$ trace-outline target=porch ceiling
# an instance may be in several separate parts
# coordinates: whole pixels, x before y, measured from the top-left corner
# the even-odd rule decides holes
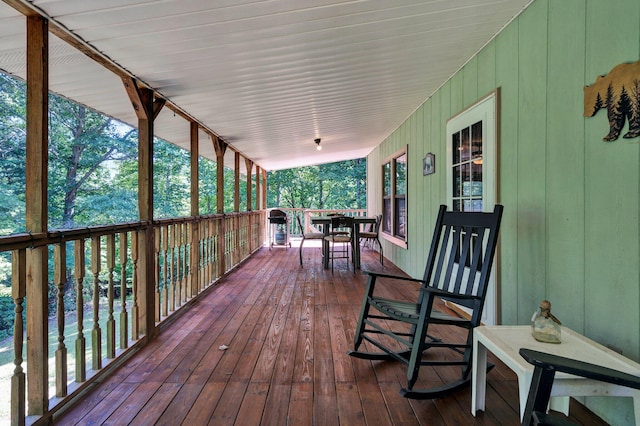
[[[25,79],[26,64],[24,16],[11,6],[36,8],[80,44],[99,52],[104,61],[137,78],[264,169],[273,170],[357,158],[367,155],[520,11],[532,0],[215,0],[4,0],[0,5],[0,69]],[[54,35],[50,41],[50,89],[134,126],[138,122],[119,77]],[[156,135],[179,146],[189,149],[189,122],[165,107],[156,120]],[[215,160],[215,153],[209,137],[200,131],[200,154]],[[323,150],[318,152],[313,140],[321,137]],[[230,157],[225,163],[233,166]]]

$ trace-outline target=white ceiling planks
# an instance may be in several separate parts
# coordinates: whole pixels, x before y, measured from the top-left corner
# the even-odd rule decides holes
[[[441,85],[528,4],[531,0],[357,0],[351,1],[329,0],[217,0],[10,0],[29,3],[122,69],[153,89],[263,168],[271,170],[363,157],[393,131]],[[119,78],[73,49],[59,45],[62,41],[54,40],[51,51],[51,89],[130,124],[137,122]],[[24,60],[19,53],[24,47],[24,17],[0,2],[0,68],[24,78]],[[189,149],[189,122],[165,107],[156,120],[156,136]],[[208,134],[200,132],[200,154],[215,160],[215,153]],[[323,151],[318,152],[312,140],[322,138]],[[226,165],[233,165],[233,151],[224,156]]]

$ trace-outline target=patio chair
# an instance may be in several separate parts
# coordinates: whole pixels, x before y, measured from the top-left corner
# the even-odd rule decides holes
[[[568,373],[572,375],[640,390],[640,377],[597,365],[529,349],[522,348],[519,352],[524,359],[535,367],[522,421],[522,426],[537,425],[574,425],[564,418],[554,416],[547,414],[547,409],[554,379],[556,372]]]
[[[377,242],[379,249],[380,259],[380,263],[383,264],[383,251],[381,243],[379,239],[379,231],[382,219],[382,215],[377,215],[375,224],[373,224],[373,228],[369,230],[363,231],[359,233],[360,240],[363,241],[363,246],[370,244],[369,247],[373,248],[373,242]]]
[[[354,340],[354,350],[347,352],[353,357],[374,360],[397,360],[407,365],[407,387],[400,390],[400,394],[408,398],[423,399],[439,398],[465,386],[471,378],[473,329],[480,324],[484,301],[496,247],[503,206],[496,205],[493,213],[467,212],[446,212],[446,206],[440,206],[424,274],[422,280],[380,273],[370,272]],[[420,367],[425,365],[437,367],[456,365],[462,366],[459,378],[441,386],[414,390]],[[420,284],[417,300],[409,301],[387,299],[379,296],[384,288],[375,289],[379,282],[380,286],[393,285]],[[470,317],[466,318],[446,314],[433,308],[436,299],[454,302],[471,310]],[[456,342],[446,341],[444,337],[435,337],[436,331],[429,328],[432,324],[438,326],[443,336],[450,336],[444,326],[460,327],[467,330],[466,340]],[[365,352],[359,350],[364,340],[377,348],[377,352]],[[438,349],[438,357],[426,356],[425,351],[431,354],[436,347],[450,349],[444,354]]]
[[[305,240],[321,240],[324,238],[324,234],[321,232],[313,232],[305,233],[300,217],[296,216],[297,221],[299,226],[302,237],[299,248],[299,255],[300,267],[303,267],[302,255],[302,251],[303,245]]]
[[[331,217],[330,229],[328,235],[323,238],[329,246],[328,256],[331,261],[331,269],[333,274],[334,268],[334,260],[339,258],[346,259],[349,264],[349,252],[351,252],[351,259],[353,259],[353,231],[354,221],[353,217],[347,216],[337,215]]]

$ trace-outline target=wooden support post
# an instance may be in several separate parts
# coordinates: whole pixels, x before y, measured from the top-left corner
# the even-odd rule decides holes
[[[234,212],[239,212],[240,208],[240,155],[236,150],[234,157]]]
[[[263,209],[263,210],[267,208],[267,174],[266,170],[262,169],[262,178],[263,182],[262,187],[262,191],[263,195],[262,200],[262,205],[261,209]]]
[[[190,199],[191,207],[191,216],[195,217],[199,217],[199,141],[198,124],[195,122],[190,122],[190,143],[191,147],[190,154],[191,178],[191,195]],[[189,282],[190,293],[188,297],[195,297],[199,292],[200,284],[198,267],[200,261],[199,238],[199,221],[197,220],[190,223],[189,244],[190,249]]]
[[[246,211],[253,211],[252,198],[252,181],[253,161],[245,157],[246,172],[247,182],[247,192],[246,196],[247,200],[247,206]]]
[[[228,145],[223,141],[215,136],[216,135],[211,135],[212,142],[216,153],[216,172],[217,209],[217,213],[221,214],[224,213],[224,155],[226,151]]]
[[[192,121],[190,124],[190,179],[191,177],[190,186],[190,212],[191,216],[199,216],[199,132],[198,124]]]
[[[217,183],[216,187],[217,193],[217,213],[224,214],[224,155],[228,145],[223,141],[215,136],[211,135],[212,140],[216,154],[216,161],[217,165],[216,169],[217,173]],[[218,236],[216,249],[218,254],[216,259],[217,261],[218,270],[221,274],[220,277],[222,277],[226,269],[225,262],[225,258],[224,254],[226,249],[226,244],[224,236],[224,233],[219,233]],[[218,221],[224,223],[224,217]],[[224,229],[224,224],[221,228]]]
[[[154,95],[151,89],[139,87],[136,81],[129,77],[123,77],[123,84],[138,118],[138,192],[139,214],[140,220],[148,222],[147,226],[138,232],[138,255],[140,260],[138,264],[139,284],[137,288],[137,300],[142,304],[142,308],[138,310],[138,331],[142,334],[146,334],[148,338],[152,338],[156,335],[155,318],[155,283],[154,252],[153,209],[153,123],[165,103],[165,99],[154,99]]]
[[[260,189],[260,183],[261,177],[260,170],[260,166],[256,165],[256,210],[260,210],[260,207],[262,199],[262,192]]]
[[[140,334],[145,335],[149,338],[153,337],[155,326],[155,309],[154,304],[155,300],[154,265],[154,233],[152,225],[153,215],[153,119],[139,119],[139,148],[138,175],[139,183],[138,187],[139,205],[139,215],[141,221],[148,221],[148,225],[138,232],[138,253],[139,259],[138,266],[139,280],[137,288],[138,294],[138,302],[142,305],[138,313],[138,324]],[[146,106],[153,103],[153,95],[149,89],[140,91],[142,100]]]
[[[48,21],[40,16],[26,16],[27,46],[26,155],[26,230],[32,234],[39,234],[47,232],[48,137]],[[48,311],[47,307],[48,295],[48,255],[46,246],[27,249],[26,258],[26,297],[28,301],[27,330],[27,338],[29,342],[27,346],[28,415],[44,415],[48,410]]]

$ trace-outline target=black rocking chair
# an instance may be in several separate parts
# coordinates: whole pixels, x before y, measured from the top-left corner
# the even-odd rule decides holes
[[[407,364],[407,387],[400,390],[400,394],[408,398],[423,399],[440,398],[465,386],[471,378],[472,348],[472,330],[480,324],[483,307],[496,247],[503,206],[496,205],[493,213],[467,212],[446,212],[446,206],[440,206],[423,280],[370,272],[368,282],[354,339],[354,350],[347,352],[353,357],[374,360],[389,360],[394,359]],[[461,365],[460,378],[441,386],[424,389],[414,389],[422,365],[439,366]],[[374,291],[377,282],[385,283],[391,279],[387,284],[401,285],[400,280],[421,284],[418,299],[410,302],[378,297]],[[468,330],[465,342],[448,342],[441,338],[427,333],[431,324],[461,327]],[[470,319],[448,315],[433,308],[436,298],[453,302],[471,310]],[[447,348],[456,352],[454,357],[424,359],[424,352],[432,348]],[[381,350],[374,352],[358,351],[364,340]]]

